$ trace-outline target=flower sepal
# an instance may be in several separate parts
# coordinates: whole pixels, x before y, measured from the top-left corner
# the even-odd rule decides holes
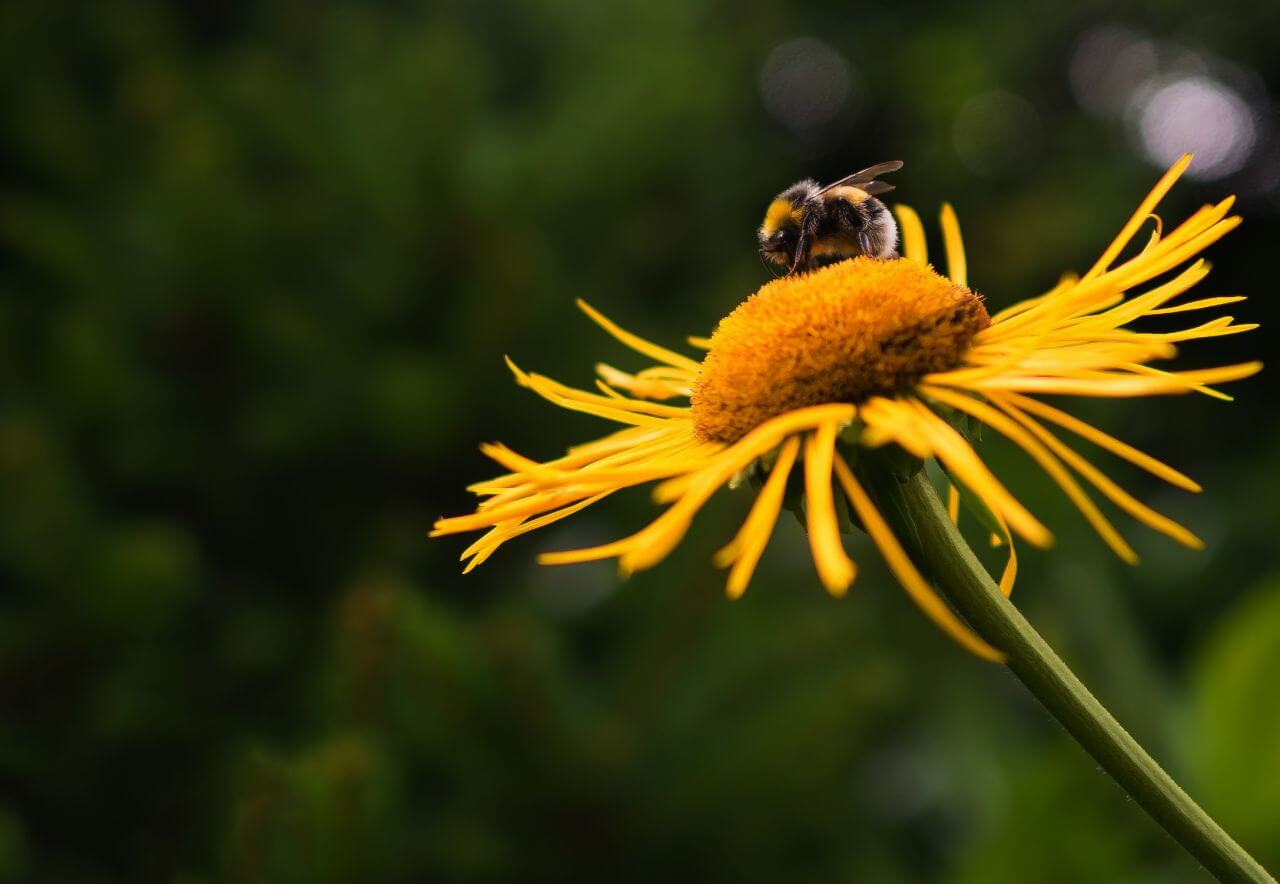
[[[969,414],[931,397],[922,397],[927,400],[931,409],[961,434],[970,445],[976,445],[982,443],[982,433],[983,425]]]
[[[924,462],[895,445],[888,445],[873,449],[863,449],[862,456],[853,468],[855,474],[882,513],[885,506],[899,508],[899,495],[889,492],[900,486],[909,483],[924,467]],[[920,539],[909,512],[902,508],[891,521],[899,525],[902,532],[898,539],[913,559],[917,559],[920,548]],[[910,458],[918,462],[918,466],[913,469],[906,458]]]
[[[900,481],[906,481],[915,477],[924,467],[925,461],[897,444],[887,444],[873,449],[862,448],[863,459],[871,467],[890,474]]]

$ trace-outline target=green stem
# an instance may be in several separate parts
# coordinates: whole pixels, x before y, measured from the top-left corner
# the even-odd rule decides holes
[[[872,494],[900,537],[918,540],[917,553],[946,597],[979,633],[1008,655],[1007,665],[1045,707],[1116,782],[1213,875],[1223,882],[1272,882],[1276,880],[1197,805],[1104,708],[998,588],[953,525],[923,469],[910,479],[899,480],[883,472],[868,478]]]

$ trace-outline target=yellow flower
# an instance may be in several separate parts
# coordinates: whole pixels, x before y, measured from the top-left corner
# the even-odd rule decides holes
[[[1193,392],[1229,399],[1209,385],[1244,378],[1260,370],[1258,362],[1174,373],[1149,366],[1174,355],[1177,342],[1237,333],[1257,327],[1222,317],[1176,332],[1139,332],[1127,327],[1138,318],[1203,310],[1244,299],[1213,297],[1170,304],[1209,273],[1205,260],[1190,260],[1241,222],[1229,213],[1233,199],[1201,208],[1164,237],[1154,209],[1191,160],[1186,155],[1165,174],[1092,268],[1081,277],[1065,276],[1052,290],[989,317],[980,297],[970,290],[959,226],[949,205],[940,214],[949,277],[941,277],[927,264],[923,226],[911,208],[897,206],[905,257],[884,262],[861,258],[768,283],[721,321],[710,339],[688,339],[707,353],[701,361],[640,339],[579,301],[580,308],[617,339],[655,363],[633,374],[599,364],[598,393],[575,389],[509,364],[519,383],[563,408],[592,414],[627,427],[545,463],[528,459],[497,443],[481,449],[510,473],[470,486],[482,500],[474,514],[438,520],[432,536],[487,529],[463,554],[468,572],[508,540],[578,512],[621,488],[659,481],[652,496],[669,507],[643,530],[610,544],[540,556],[549,565],[616,557],[624,574],[659,563],[681,540],[701,507],[716,491],[749,475],[767,476],[739,532],[714,560],[729,570],[727,593],[735,598],[743,593],[779,517],[793,469],[801,473],[808,540],[820,580],[832,594],[843,595],[857,573],[840,540],[837,494],[845,499],[913,601],[957,642],[987,660],[1003,659],[952,612],[917,569],[851,467],[847,453],[889,445],[938,463],[950,480],[950,513],[957,518],[961,494],[993,523],[993,542],[1010,548],[1001,588],[1008,595],[1016,573],[1012,533],[1044,548],[1053,536],[992,474],[958,426],[962,419],[986,425],[1024,450],[1061,488],[1110,547],[1128,563],[1138,558],[1077,480],[1077,475],[1130,516],[1192,548],[1202,544],[1191,532],[1132,497],[1063,441],[1049,425],[1074,434],[1188,491],[1201,489],[1183,474],[1036,397],[1042,394],[1123,398]],[[1156,226],[1139,254],[1115,263],[1150,217]],[[1179,273],[1139,295],[1133,290],[1176,269]]]

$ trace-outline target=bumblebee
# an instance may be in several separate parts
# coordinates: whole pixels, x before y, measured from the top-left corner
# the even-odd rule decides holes
[[[904,164],[900,161],[891,161],[872,166],[824,186],[811,179],[802,180],[780,193],[770,204],[757,235],[761,256],[791,273],[809,270],[861,255],[882,259],[897,258],[898,228],[892,214],[876,196],[894,189],[892,185],[876,180],[877,176],[899,170]]]

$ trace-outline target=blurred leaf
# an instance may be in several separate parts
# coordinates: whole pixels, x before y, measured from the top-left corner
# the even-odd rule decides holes
[[[1193,697],[1190,744],[1198,776],[1195,794],[1222,825],[1269,869],[1280,868],[1280,704],[1277,700],[1276,678],[1280,670],[1280,578],[1271,578],[1239,603],[1215,626],[1193,662]]]
[[[1155,824],[1148,821],[1143,826],[1134,826],[1124,818],[1137,810],[1073,743],[1059,737],[1057,748],[1039,755],[1005,760],[1007,794],[999,816],[985,821],[954,879],[961,884],[1012,884],[1029,881],[1057,884],[1085,881],[1141,880],[1143,846],[1138,834],[1154,834]],[[1177,846],[1168,841],[1161,844],[1163,855],[1178,860]],[[1149,879],[1153,882],[1182,879],[1162,877]]]
[[[390,879],[392,855],[385,847],[398,831],[392,810],[397,781],[386,757],[373,741],[357,735],[337,737],[291,761],[259,757],[247,763],[235,811],[231,863],[236,880],[282,882],[353,882]]]

